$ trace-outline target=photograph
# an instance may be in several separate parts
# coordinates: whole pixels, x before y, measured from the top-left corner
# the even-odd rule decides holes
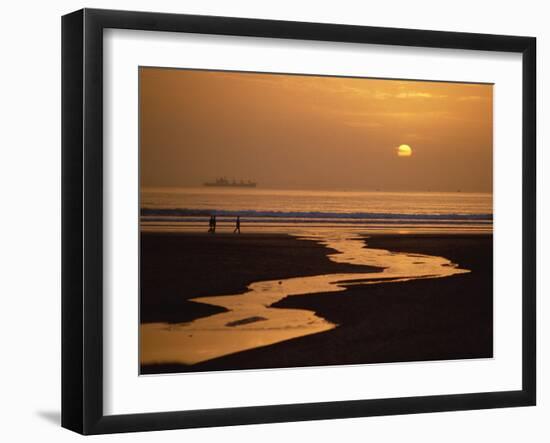
[[[210,371],[288,368],[493,358],[493,84],[275,73],[224,71],[139,66],[140,232],[139,371],[141,375]]]

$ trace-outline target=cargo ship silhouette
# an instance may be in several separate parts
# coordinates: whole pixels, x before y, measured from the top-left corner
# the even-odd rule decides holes
[[[214,182],[207,182],[203,183],[203,186],[210,187],[236,187],[255,188],[258,184],[249,180],[245,181],[241,180],[237,181],[234,179],[230,181],[224,177],[216,179]]]

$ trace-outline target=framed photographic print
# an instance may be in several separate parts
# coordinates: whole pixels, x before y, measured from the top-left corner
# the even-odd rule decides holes
[[[233,18],[84,9],[62,17],[62,157],[63,163],[62,426],[84,434],[92,434],[535,405],[536,394],[535,190],[535,77],[536,43],[535,38]]]

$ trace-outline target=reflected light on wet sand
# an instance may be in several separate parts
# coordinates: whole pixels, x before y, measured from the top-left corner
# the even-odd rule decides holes
[[[373,249],[365,245],[365,238],[355,233],[332,231],[301,235],[297,238],[314,240],[338,252],[329,254],[329,259],[335,262],[378,267],[378,271],[366,273],[351,273],[331,274],[256,282],[249,285],[246,292],[240,294],[194,298],[192,301],[226,308],[226,312],[179,324],[151,323],[141,325],[141,364],[176,363],[190,365],[226,355],[329,330],[338,327],[309,310],[272,308],[273,304],[289,296],[345,291],[347,286],[385,283],[430,278],[438,278],[470,272],[442,257],[394,252],[381,249]]]

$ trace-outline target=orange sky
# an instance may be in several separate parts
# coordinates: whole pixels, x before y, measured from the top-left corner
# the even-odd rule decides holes
[[[492,85],[259,74],[149,68],[140,68],[140,98],[141,176],[142,186],[196,186],[220,176],[257,181],[261,187],[305,189],[331,189],[492,192]],[[395,149],[402,144],[411,145],[412,157],[399,157]]]

